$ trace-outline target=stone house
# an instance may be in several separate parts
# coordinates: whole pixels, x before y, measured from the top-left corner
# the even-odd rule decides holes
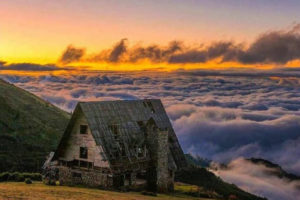
[[[52,178],[59,180],[61,185],[74,185],[81,184],[93,187],[113,188],[125,186],[144,186],[153,191],[166,192],[173,190],[174,178],[175,171],[186,166],[186,160],[175,133],[163,106],[160,100],[156,99],[148,99],[144,100],[109,101],[91,102],[82,102],[78,103],[56,151],[47,162],[45,166],[45,177],[50,178],[49,171],[56,174]]]

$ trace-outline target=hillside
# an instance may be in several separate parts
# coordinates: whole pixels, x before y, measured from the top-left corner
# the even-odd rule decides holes
[[[250,161],[255,164],[263,165],[268,168],[273,170],[269,170],[265,172],[267,173],[276,176],[279,178],[284,178],[290,181],[300,180],[300,177],[298,176],[287,172],[283,169],[277,164],[271,162],[267,160],[259,158],[251,158],[246,160]]]
[[[61,135],[67,123],[69,116],[69,114],[34,95],[30,93],[4,81],[0,80],[0,171],[39,171],[42,163],[44,162],[45,157],[49,152],[54,150]]]
[[[249,193],[242,190],[236,186],[236,185],[225,182],[214,174],[206,169],[201,167],[191,167],[188,169],[182,170],[176,173],[175,181],[186,183],[188,184],[195,185],[202,188],[206,191],[211,191],[215,193],[223,199],[229,199],[234,196],[236,199],[243,200],[266,200],[266,198],[262,198]]]
[[[188,163],[193,166],[204,167],[206,168],[210,166],[211,160],[200,158],[202,157],[197,156],[193,156],[190,154],[185,154],[185,157]]]

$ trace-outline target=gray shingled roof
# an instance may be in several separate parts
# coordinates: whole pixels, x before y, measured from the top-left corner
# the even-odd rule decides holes
[[[135,144],[143,143],[145,138],[140,126],[139,126],[138,122],[147,122],[150,118],[154,119],[158,128],[163,130],[168,129],[170,142],[169,146],[171,154],[172,154],[177,167],[181,168],[186,166],[186,160],[175,133],[163,106],[160,100],[156,99],[149,99],[145,100],[127,100],[109,101],[87,102],[80,102],[76,107],[74,115],[78,109],[81,109],[87,119],[89,126],[97,144],[103,146],[107,159],[111,162],[114,158],[115,153],[120,149],[120,143],[115,140],[111,126],[115,124],[118,128],[118,131],[122,137],[121,139],[123,143],[128,144],[137,143]],[[126,147],[126,154],[129,155],[133,155],[132,149]]]

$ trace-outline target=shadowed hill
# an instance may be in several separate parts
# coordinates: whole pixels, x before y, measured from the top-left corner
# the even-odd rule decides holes
[[[206,190],[207,191],[211,191],[217,193],[220,197],[221,195],[221,199],[228,199],[251,200],[268,200],[265,198],[259,197],[244,191],[237,187],[236,185],[225,182],[214,174],[206,169],[201,167],[195,167],[191,166],[190,168],[179,171],[176,174],[175,180],[180,182],[198,186]]]
[[[61,135],[69,119],[69,114],[63,111],[49,103],[30,93],[4,81],[0,80],[0,171],[36,171],[40,170],[41,165],[44,161],[47,154],[55,149]]]
[[[193,156],[190,154],[185,154],[185,157],[188,163],[193,166],[204,167],[206,168],[210,166],[211,160],[200,158],[202,157],[197,156]]]
[[[205,190],[214,192],[220,196],[224,199],[229,199],[234,196],[236,199],[245,200],[266,200],[266,198],[259,197],[252,194],[244,191],[233,184],[230,184],[224,181],[219,177],[218,177],[213,173],[207,170],[210,165],[211,161],[207,159],[204,159],[198,156],[195,157],[190,154],[185,154],[187,160],[190,166],[188,169],[182,170],[176,173],[176,178],[175,176],[176,181],[199,186]],[[221,166],[226,167],[224,164]]]
[[[291,173],[286,172],[285,170],[281,168],[282,167],[278,165],[267,160],[259,158],[251,158],[247,160],[255,164],[263,165],[268,168],[274,170],[269,170],[265,172],[268,173],[278,177],[279,178],[284,178],[290,181],[300,180],[300,177]]]

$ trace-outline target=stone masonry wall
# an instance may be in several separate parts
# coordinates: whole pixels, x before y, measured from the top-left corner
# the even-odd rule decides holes
[[[92,187],[101,187],[99,186],[106,187],[111,187],[112,185],[112,179],[110,175],[105,173],[100,173],[102,172],[92,170],[90,171],[84,171],[75,169],[71,169],[66,167],[59,167],[59,180],[61,185],[84,185]]]
[[[152,190],[156,190],[159,192],[168,192],[169,190],[173,190],[173,180],[172,176],[171,179],[169,174],[168,157],[169,150],[168,137],[168,130],[159,130],[156,126],[156,125],[151,123],[147,125],[147,142],[149,149],[152,161],[153,166],[151,166],[148,170],[148,189]]]
[[[159,131],[158,129],[157,144],[157,188],[159,192],[167,192],[168,190],[169,177],[168,168],[168,131]]]

